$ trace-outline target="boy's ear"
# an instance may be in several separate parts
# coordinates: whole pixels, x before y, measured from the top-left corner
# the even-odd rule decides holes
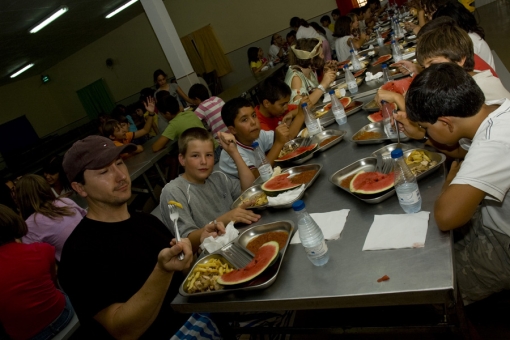
[[[459,63],[458,62],[459,66],[463,67],[465,63],[466,59],[466,57],[464,57],[462,58],[461,59]]]
[[[184,157],[180,152],[178,155],[178,159],[181,166],[185,167]]]
[[[237,133],[237,132],[234,126],[228,126],[228,129],[231,134],[236,135]]]
[[[271,104],[269,100],[265,99],[262,101],[263,106],[266,108],[268,108],[270,104]]]
[[[454,131],[454,123],[450,117],[448,117],[442,116],[444,117],[439,117],[438,120],[444,126],[448,129],[450,133]]]
[[[114,141],[115,140],[116,140],[115,136],[111,135],[110,134],[109,138]]]

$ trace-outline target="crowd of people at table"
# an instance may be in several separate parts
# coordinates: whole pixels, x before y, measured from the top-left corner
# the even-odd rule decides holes
[[[337,63],[348,58],[351,47],[362,48],[385,10],[377,0],[369,0],[367,5],[342,17],[337,9],[321,19],[321,26],[295,17],[290,20],[291,31],[284,40],[280,34],[273,35],[267,60],[261,48],[249,48],[248,55],[252,72],[262,72],[268,62],[289,62],[284,81],[272,76],[259,85],[259,106],[241,97],[225,102],[210,93],[204,84],[194,84],[186,95],[161,69],[154,72],[155,91],[149,88],[142,90],[139,102],[128,107],[118,105],[109,116],[100,116],[99,134],[78,141],[62,156],[51,157],[43,169],[43,176],[26,174],[0,187],[0,263],[3,275],[0,284],[0,323],[5,334],[13,339],[48,339],[65,327],[76,311],[85,332],[97,338],[179,338],[199,323],[203,338],[219,338],[219,331],[207,315],[178,315],[169,305],[205,237],[223,234],[228,222],[252,224],[262,217],[243,205],[231,210],[232,202],[259,177],[252,144],[257,141],[272,166],[286,142],[296,137],[304,124],[303,103],[312,106],[319,102],[336,76]],[[454,159],[434,208],[434,219],[442,231],[455,230],[455,262],[456,278],[465,304],[483,299],[496,292],[510,288],[510,198],[506,199],[510,188],[508,152],[510,145],[510,94],[497,77],[492,57],[481,28],[468,10],[453,0],[414,0],[409,9],[417,12],[418,24],[407,23],[407,28],[417,34],[416,54],[418,65],[406,60],[398,62],[402,73],[411,73],[413,79],[405,95],[380,89],[374,98],[398,104],[398,111],[393,117],[406,135],[433,147]],[[161,194],[160,205],[162,220],[147,214],[129,211],[127,203],[131,196],[131,180],[124,160],[142,152],[144,142],[153,137],[153,152],[164,150],[170,141],[178,141],[167,150],[171,165],[181,165],[182,175],[176,166]],[[167,203],[172,200],[183,204],[179,219],[180,242],[175,241]],[[176,259],[183,251],[184,261]],[[193,109],[183,109],[187,102]]]

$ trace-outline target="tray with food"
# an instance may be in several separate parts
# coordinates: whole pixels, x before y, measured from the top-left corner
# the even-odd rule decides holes
[[[391,152],[396,149],[398,144],[397,143],[393,143],[388,145],[387,145],[377,150],[372,153],[372,156],[377,157],[377,155],[382,155],[383,159],[390,158],[391,160]],[[400,146],[403,152],[413,148],[407,144],[401,143]]]
[[[392,54],[386,54],[381,56],[376,60],[372,63],[372,66],[375,66],[388,61],[391,59],[392,59]]]
[[[353,135],[351,139],[354,142],[358,144],[375,144],[382,143],[389,140],[394,142],[397,141],[397,138],[389,138],[385,133],[382,121],[374,122],[366,125]],[[405,142],[410,139],[402,132],[400,132],[400,141]]]
[[[302,164],[307,161],[311,159],[318,148],[318,144],[312,142],[306,138],[299,137],[292,140],[286,143],[280,152],[279,157],[274,161],[277,163],[284,163]]]
[[[261,190],[261,184],[255,185],[249,188],[242,193],[231,205],[231,209],[235,209],[242,204],[249,204],[245,208],[249,210],[256,210],[254,209],[261,210],[267,208],[268,204],[267,195]]]
[[[374,152],[372,157],[363,158],[347,166],[333,174],[329,180],[344,191],[367,203],[372,204],[380,203],[395,194],[393,173],[387,174],[383,174],[376,171],[377,154],[382,154],[384,162],[393,162],[389,153],[396,148],[396,144],[391,144]],[[444,163],[446,156],[442,154],[422,149],[410,149],[406,144],[401,144],[404,151],[404,158],[410,169],[416,176],[418,181],[437,170]]]
[[[182,296],[188,297],[213,295],[241,291],[264,289],[273,284],[277,277],[287,249],[294,230],[294,223],[290,221],[280,221],[251,227],[243,232],[239,237],[216,252],[199,259],[194,265],[180,287],[179,292]]]
[[[362,109],[368,112],[376,112],[380,110],[380,109],[375,100],[375,99],[372,100],[366,103],[362,106]]]
[[[332,83],[333,85],[330,86],[330,88],[335,90],[335,95],[340,98],[339,93],[338,95],[337,90],[343,89],[347,89],[347,83],[345,82],[345,78],[340,80],[339,80]],[[364,78],[365,77],[361,76],[356,78],[356,82],[358,86],[363,82]]]
[[[376,172],[376,158],[372,157],[368,157],[359,160],[334,173],[330,178],[330,182],[351,195],[369,204],[376,204],[385,200],[395,194],[393,187],[394,178],[392,173],[386,175]]]
[[[259,201],[253,204],[259,203],[263,205],[250,207],[253,209],[270,207],[279,209],[286,208],[290,208],[295,201],[302,198],[306,190],[311,186],[318,176],[323,165],[318,164],[308,164],[285,169],[280,173],[275,175],[270,179],[264,183],[260,183],[260,176],[254,183],[254,185],[241,194],[239,198],[235,200],[231,206],[231,209],[236,208],[244,202],[257,198]],[[295,189],[304,184],[305,185],[304,189],[293,201],[278,205],[269,206],[269,203],[264,203],[264,197],[266,201],[268,196],[272,197],[289,190]]]
[[[318,143],[319,145],[317,152],[321,152],[326,150],[339,143],[343,138],[346,132],[341,130],[329,129],[331,130],[325,130],[318,134],[312,137],[312,143]]]

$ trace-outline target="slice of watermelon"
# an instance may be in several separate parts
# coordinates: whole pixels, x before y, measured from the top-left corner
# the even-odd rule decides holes
[[[275,241],[271,241],[262,245],[258,250],[255,256],[250,263],[243,268],[237,269],[225,274],[218,278],[217,283],[223,285],[234,285],[250,281],[259,275],[267,269],[279,254],[279,244]]]
[[[381,88],[385,90],[387,90],[398,93],[404,95],[407,91],[410,86],[410,85],[413,80],[413,78],[407,77],[409,78],[404,78],[399,80],[395,80],[387,83],[382,86]]]
[[[346,108],[351,104],[352,100],[350,97],[342,97],[340,100],[341,103],[344,108]]]
[[[391,59],[392,57],[391,53],[386,55],[381,56],[371,65],[375,66],[379,64],[387,61]]]
[[[378,122],[383,120],[382,111],[379,111],[369,115],[367,118],[372,122]]]
[[[350,186],[350,191],[354,193],[362,194],[366,195],[379,193],[391,189],[394,185],[394,173],[384,174],[377,172],[370,172],[360,171],[355,175],[351,181]]]
[[[355,78],[360,76],[368,69],[364,68],[360,70],[353,74],[355,75],[353,75]]]
[[[284,173],[273,177],[264,183],[261,188],[266,194],[268,196],[274,197],[286,191],[296,188],[300,186],[300,184],[294,184],[288,177],[291,175],[288,173]]]

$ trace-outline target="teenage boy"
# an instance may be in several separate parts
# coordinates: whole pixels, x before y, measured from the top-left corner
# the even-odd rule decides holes
[[[435,203],[434,214],[438,227],[444,231],[458,229],[458,238],[454,244],[456,277],[465,304],[482,299],[496,292],[510,288],[510,175],[510,159],[507,154],[510,147],[510,99],[504,99],[484,103],[484,95],[472,77],[459,66],[453,63],[433,64],[414,79],[406,95],[406,105],[408,118],[423,127],[432,139],[446,145],[454,145],[462,140],[469,147],[465,159],[461,164],[454,162],[444,184],[442,192]]]
[[[238,150],[245,163],[252,172],[256,178],[260,175],[256,166],[254,150],[252,144],[257,141],[261,149],[266,153],[266,157],[273,167],[274,161],[277,158],[285,143],[289,141],[289,137],[294,137],[289,134],[289,129],[286,124],[281,124],[273,131],[267,131],[261,130],[259,121],[256,113],[251,103],[246,98],[238,97],[227,102],[222,109],[222,118],[230,133],[235,136]],[[228,174],[239,178],[237,163],[233,159],[224,149],[221,154],[219,164],[222,171]]]
[[[64,244],[59,270],[59,281],[71,301],[80,321],[80,328],[84,333],[84,338],[95,339],[127,338],[132,339],[169,339],[184,322],[187,317],[173,311],[170,304],[178,289],[179,281],[173,274],[189,268],[193,258],[192,248],[197,249],[200,242],[192,243],[184,237],[178,244],[172,239],[171,232],[153,215],[128,211],[127,202],[131,196],[131,182],[127,168],[119,154],[135,149],[133,144],[116,147],[111,140],[100,136],[90,136],[76,142],[64,155],[63,167],[74,190],[88,201],[88,213],[76,227]],[[210,224],[202,228],[201,239],[224,232],[223,226]],[[185,259],[180,261],[177,257],[182,251]]]
[[[329,25],[329,29],[333,32],[334,32],[335,24],[338,19],[341,15],[339,8],[335,9],[331,12],[331,16],[333,20],[333,22]]]
[[[188,97],[190,98],[199,104],[195,111],[197,116],[211,132],[214,138],[218,141],[217,132],[229,132],[221,117],[221,110],[225,103],[221,98],[215,96],[211,96],[205,86],[201,84],[194,84],[189,91]]]
[[[330,32],[334,32],[334,23],[332,23],[330,17],[327,15],[325,15],[321,17],[320,21],[322,26],[325,28],[330,30]]]
[[[231,221],[250,224],[259,220],[260,216],[242,206],[231,210],[232,203],[239,197],[241,193],[252,185],[255,177],[244,162],[236,147],[235,139],[231,134],[219,132],[221,144],[225,152],[229,154],[237,166],[240,180],[230,177],[219,171],[213,172],[214,160],[213,138],[207,130],[199,128],[192,128],[185,131],[179,138],[179,162],[184,168],[184,174],[173,180],[166,185],[161,193],[160,208],[163,221],[170,230],[174,230],[173,224],[169,217],[168,201],[173,200],[181,203],[184,208],[179,210],[179,216],[178,225],[181,236],[189,238],[192,243],[201,236],[200,226],[206,224],[211,221],[222,222],[226,225]]]
[[[289,104],[291,94],[291,90],[286,83],[275,77],[270,77],[265,80],[260,87],[260,91],[259,96],[261,100],[261,104],[255,107],[255,111],[260,124],[260,129],[268,131],[273,131],[281,124],[286,124],[289,128],[289,136],[296,136],[300,130],[304,122],[304,116],[301,107],[293,104]]]
[[[186,130],[193,127],[199,127],[205,129],[204,125],[194,112],[190,110],[186,111],[183,111],[176,98],[172,96],[165,96],[162,101],[158,102],[158,108],[160,113],[169,123],[165,130],[156,142],[152,146],[152,150],[156,152],[164,148],[170,140],[178,140],[180,135]]]

